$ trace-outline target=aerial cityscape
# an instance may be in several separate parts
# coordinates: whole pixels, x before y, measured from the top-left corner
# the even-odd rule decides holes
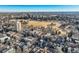
[[[41,5],[36,5],[38,6],[32,5],[27,5],[29,6],[23,5],[14,5],[16,6],[10,5],[11,6],[7,5],[3,5],[5,6],[0,6],[0,53],[79,53],[79,10],[78,5],[76,6],[70,5],[66,6],[64,5],[60,6],[62,5],[45,5],[47,6]]]

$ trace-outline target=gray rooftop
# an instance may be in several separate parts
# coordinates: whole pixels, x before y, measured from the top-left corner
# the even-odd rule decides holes
[[[79,34],[74,34],[73,33],[72,38],[75,39],[79,40]]]
[[[0,38],[4,37],[5,35],[0,33]]]

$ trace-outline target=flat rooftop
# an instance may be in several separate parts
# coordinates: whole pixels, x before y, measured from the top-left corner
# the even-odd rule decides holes
[[[1,33],[0,34],[0,38],[5,37],[5,35]]]

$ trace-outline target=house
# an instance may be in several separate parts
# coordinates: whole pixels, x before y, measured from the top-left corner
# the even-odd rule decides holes
[[[0,38],[1,42],[4,42],[6,38],[9,40],[10,40],[10,37],[9,37],[4,34],[1,34],[0,32]]]

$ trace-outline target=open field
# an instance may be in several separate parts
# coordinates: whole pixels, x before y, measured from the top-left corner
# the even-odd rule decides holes
[[[53,21],[48,22],[50,21],[32,21],[34,20],[30,21],[27,23],[27,26],[36,27],[44,27],[45,28],[50,25],[52,27],[53,31],[56,31],[62,33],[59,35],[67,35],[65,30],[64,32],[61,28],[59,28],[61,24],[59,22]]]

